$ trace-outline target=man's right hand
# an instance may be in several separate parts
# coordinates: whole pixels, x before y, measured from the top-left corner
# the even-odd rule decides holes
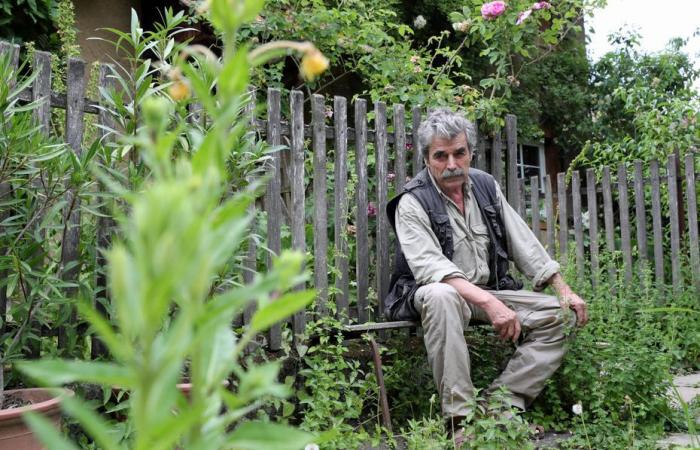
[[[494,328],[502,340],[510,340],[515,343],[519,338],[521,331],[521,325],[517,317],[516,313],[495,297],[493,297],[491,301],[482,307],[487,314]]]
[[[479,307],[484,310],[501,339],[506,340],[511,340],[515,343],[519,338],[521,330],[521,326],[516,314],[492,294],[484,290],[460,277],[451,277],[441,280],[454,287],[457,291],[467,302]]]

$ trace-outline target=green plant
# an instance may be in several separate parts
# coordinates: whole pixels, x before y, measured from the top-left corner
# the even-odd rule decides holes
[[[40,326],[58,322],[55,305],[64,300],[60,292],[65,285],[57,276],[57,266],[60,255],[56,254],[56,247],[45,241],[46,236],[56,237],[52,226],[60,215],[66,185],[63,176],[71,165],[68,148],[41,133],[32,115],[37,103],[22,104],[19,99],[20,92],[32,83],[33,77],[20,76],[21,68],[13,68],[8,54],[0,55],[0,78],[6,81],[0,88],[0,217],[2,222],[0,236],[0,285],[3,313],[0,320],[0,408],[3,400],[2,392],[9,380],[5,378],[5,368],[26,352],[37,355],[43,343],[38,330]],[[56,304],[49,304],[49,299],[55,300]],[[8,80],[15,80],[15,85]]]
[[[112,354],[113,362],[46,360],[22,363],[22,371],[50,386],[76,381],[95,383],[109,388],[118,387],[129,392],[128,418],[134,431],[122,443],[112,432],[113,428],[81,399],[64,399],[64,407],[100,448],[219,448],[226,447],[298,449],[311,440],[313,435],[267,422],[246,422],[245,416],[259,408],[266,399],[284,397],[288,390],[277,382],[278,363],[255,364],[241,359],[245,348],[255,335],[307,305],[315,296],[312,290],[284,292],[306,278],[301,271],[302,255],[283,251],[270,270],[250,284],[214,290],[213,282],[247,236],[250,217],[246,206],[256,197],[258,182],[229,193],[229,161],[243,158],[254,144],[243,109],[247,101],[248,70],[290,49],[303,52],[315,71],[324,69],[322,57],[310,43],[273,43],[250,51],[246,45],[237,45],[236,32],[243,22],[253,19],[262,6],[262,2],[213,0],[202,8],[224,41],[223,57],[219,60],[206,49],[186,46],[169,73],[169,81],[146,95],[141,105],[143,125],[123,140],[121,145],[136,149],[149,171],[143,185],[134,190],[102,171],[99,178],[126,203],[120,225],[121,237],[108,252],[112,324],[87,301],[81,302],[79,310]],[[206,128],[190,126],[174,113],[194,93],[210,121]],[[39,416],[28,416],[29,422],[46,443],[75,448]],[[248,327],[239,336],[232,331],[230,322],[254,301],[257,308]],[[185,373],[193,385],[187,400],[174,386]],[[182,134],[192,136],[191,152],[182,152]],[[232,390],[226,389],[225,382],[231,375]],[[210,79],[217,84],[212,93]]]

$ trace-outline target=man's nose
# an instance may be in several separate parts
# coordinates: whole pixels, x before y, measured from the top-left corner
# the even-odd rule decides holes
[[[448,155],[447,164],[447,168],[451,170],[457,168],[456,160],[454,156],[455,155]]]

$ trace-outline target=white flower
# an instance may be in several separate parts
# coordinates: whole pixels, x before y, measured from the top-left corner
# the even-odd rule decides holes
[[[317,444],[313,443],[310,443],[305,446],[304,450],[320,450],[320,448]]]
[[[572,412],[576,415],[581,415],[583,411],[582,406],[582,405],[580,402],[575,404],[572,407]]]
[[[427,23],[426,19],[421,15],[418,15],[414,20],[413,24],[416,29],[420,29],[424,28]]]

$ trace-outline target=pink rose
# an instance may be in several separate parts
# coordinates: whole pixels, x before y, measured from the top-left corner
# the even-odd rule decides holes
[[[532,10],[549,9],[551,8],[551,4],[549,2],[545,1],[541,1],[539,2],[535,2],[532,7]]]
[[[368,217],[376,217],[377,213],[377,209],[375,205],[371,202],[369,202],[367,206],[367,213]]]
[[[481,8],[481,14],[484,19],[489,20],[494,19],[503,14],[506,9],[506,5],[504,1],[497,0],[483,4]]]
[[[396,177],[395,173],[391,172],[390,171],[387,175],[387,181],[390,182],[394,181],[394,180]]]
[[[517,19],[516,24],[517,25],[519,25],[523,23],[531,14],[533,10],[532,9],[528,9],[528,10],[520,12]]]

